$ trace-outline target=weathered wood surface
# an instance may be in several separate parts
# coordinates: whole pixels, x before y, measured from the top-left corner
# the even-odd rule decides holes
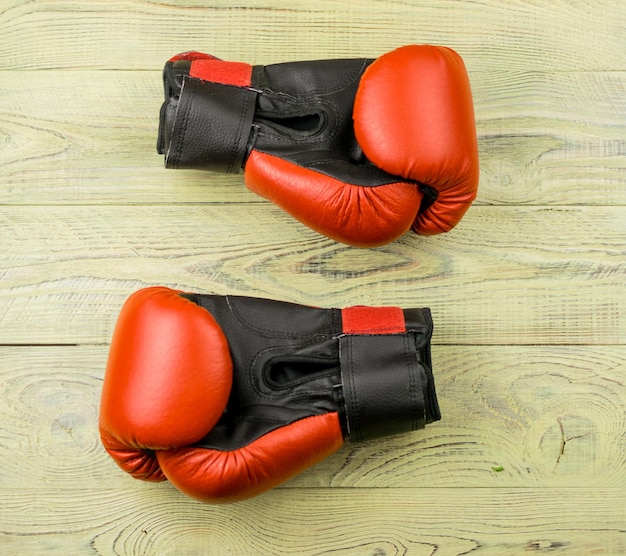
[[[4,343],[107,343],[121,304],[132,291],[154,282],[194,291],[255,295],[326,306],[345,306],[353,304],[395,304],[431,307],[436,323],[434,341],[449,344],[623,343],[626,338],[626,261],[624,257],[626,226],[623,207],[473,207],[455,230],[442,236],[425,238],[411,234],[387,246],[370,250],[351,248],[323,238],[269,204],[93,206],[0,206],[0,232],[6,244],[0,255],[3,288],[0,292],[0,319]]]
[[[87,0],[40,1],[3,0],[0,27],[3,38],[0,50],[0,69],[160,69],[165,58],[186,50],[205,50],[224,58],[245,59],[254,63],[269,63],[297,59],[349,56],[376,56],[401,44],[418,43],[448,44],[468,59],[470,70],[522,69],[602,71],[624,70],[626,14],[620,0],[570,1],[554,3],[489,0],[468,5],[464,2],[417,0],[357,0],[346,2],[331,0],[265,0],[250,2],[187,0],[171,0],[167,2]]]
[[[546,2],[306,1],[214,1],[0,0],[0,554],[25,554],[323,554],[512,555],[534,553],[585,555],[626,554],[626,10],[620,0]],[[443,419],[420,432],[344,448],[324,462],[264,496],[240,504],[212,507],[189,499],[167,484],[143,484],[123,474],[101,448],[97,430],[99,398],[110,338],[120,306],[132,291],[155,283],[194,291],[256,295],[327,306],[363,303],[431,307],[434,316],[433,363]],[[482,165],[477,203],[453,232],[428,239],[408,235],[387,246],[367,250],[348,247],[319,236],[244,188],[241,177],[186,171],[165,171],[155,148],[163,62],[174,53],[194,49],[253,63],[345,56],[371,56],[412,41],[445,44],[459,50],[471,73]]]
[[[8,554],[134,554],[145,556],[177,555],[292,554],[311,556],[322,554],[346,554],[352,556],[406,554],[420,556],[443,555],[517,556],[526,554],[603,555],[621,555],[626,549],[623,502],[615,489],[486,488],[362,489],[278,489],[258,499],[244,502],[236,506],[215,507],[181,499],[174,490],[157,490],[145,487],[139,490],[104,489],[51,490],[43,500],[38,490],[6,489],[0,515],[11,535],[0,533],[0,542]]]

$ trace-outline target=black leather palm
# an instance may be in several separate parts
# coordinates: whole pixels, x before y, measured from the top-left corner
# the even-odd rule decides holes
[[[404,309],[407,332],[403,334],[350,335],[342,333],[342,312],[338,309],[321,309],[283,302],[246,297],[182,294],[187,298],[209,311],[223,330],[229,342],[234,367],[232,392],[226,410],[218,424],[198,445],[208,448],[231,450],[241,447],[269,432],[307,417],[335,411],[339,413],[344,437],[356,441],[415,430],[440,418],[431,370],[430,347],[432,324],[428,309]]]
[[[368,162],[355,138],[352,117],[354,99],[363,73],[372,60],[360,59],[295,62],[265,66],[255,66],[253,72],[253,83],[262,93],[258,95],[254,122],[256,134],[254,148],[258,151],[276,155],[304,167],[310,168],[355,185],[380,185],[398,181],[398,177],[386,173]]]

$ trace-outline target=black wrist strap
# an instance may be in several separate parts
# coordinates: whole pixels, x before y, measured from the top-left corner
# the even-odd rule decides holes
[[[429,392],[433,387],[430,371],[418,359],[414,335],[410,333],[389,335],[347,335],[340,337],[340,358],[348,435],[351,441],[358,442],[420,429],[433,420],[429,407]]]
[[[204,81],[197,79],[185,77],[183,83],[166,160],[166,168],[186,168],[205,169],[230,173],[239,173],[245,158],[255,110],[257,92],[246,88]]]

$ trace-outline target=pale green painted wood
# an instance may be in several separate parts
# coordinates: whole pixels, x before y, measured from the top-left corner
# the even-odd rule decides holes
[[[155,69],[161,67],[163,59],[186,50],[205,50],[222,58],[233,57],[255,63],[272,63],[296,58],[355,56],[375,56],[400,44],[419,43],[446,44],[460,51],[472,70],[511,70],[573,71],[624,70],[626,12],[619,0],[535,2],[487,0],[473,3],[448,1],[412,0],[354,0],[350,1],[266,0],[247,2],[193,0],[116,2],[100,0],[33,1],[3,0],[0,29],[3,38],[0,50],[0,69]]]
[[[5,0],[0,3],[0,553],[13,555],[152,554],[466,554],[503,556],[533,553],[584,555],[626,554],[626,12],[620,0],[547,2],[437,2],[410,0],[208,2],[197,0],[111,2],[102,0]],[[433,362],[443,419],[420,432],[344,448],[324,462],[260,498],[229,506],[206,506],[184,496],[167,484],[144,484],[123,474],[101,448],[97,430],[99,398],[110,338],[121,304],[132,291],[155,283],[194,291],[256,295],[327,306],[361,303],[432,307],[434,317]],[[463,54],[472,81],[481,159],[478,201],[455,230],[443,236],[422,238],[409,234],[388,246],[367,250],[351,248],[319,236],[245,189],[241,177],[165,170],[155,148],[163,62],[172,54],[193,48],[252,63],[344,56],[373,56],[410,41],[448,44]]]
[[[31,488],[5,490],[0,516],[4,525],[0,540],[6,552],[36,556],[52,554],[117,554],[147,556],[176,555],[293,555],[346,554],[351,556],[408,554],[417,556],[478,554],[492,556],[522,556],[526,554],[621,555],[626,549],[623,501],[617,489],[486,488],[312,489],[278,489],[259,498],[230,506],[208,506],[192,500],[182,499],[173,488],[159,490],[145,483],[141,489],[50,489],[43,492]]]
[[[317,305],[342,307],[357,304],[394,304],[431,307],[435,320],[434,342],[450,344],[547,344],[623,343],[626,339],[626,262],[623,249],[626,242],[626,210],[619,206],[546,207],[473,207],[453,232],[435,237],[406,236],[388,246],[368,250],[352,248],[319,236],[269,203],[220,205],[20,206],[0,207],[0,233],[7,245],[0,251],[0,319],[5,343],[101,343],[109,340],[117,314],[126,296],[145,285],[162,284],[191,291],[254,295]]]

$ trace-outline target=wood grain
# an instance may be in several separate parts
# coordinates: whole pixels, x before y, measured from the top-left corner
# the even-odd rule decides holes
[[[487,0],[476,2],[409,0],[262,0],[251,2],[188,0],[1,0],[0,5],[0,553],[11,555],[185,555],[224,554],[459,555],[516,556],[524,554],[619,555],[626,553],[626,28],[626,11],[621,0],[539,2]],[[102,449],[97,428],[100,394],[111,334],[122,303],[131,292],[156,283],[193,291],[263,296],[316,305],[390,304],[431,307],[434,316],[433,365],[443,419],[416,433],[346,446],[328,459],[260,498],[229,506],[207,506],[182,495],[172,485],[140,483],[122,472]],[[407,43],[441,43],[457,49],[467,64],[474,97],[481,164],[478,200],[455,230],[440,237],[407,236],[380,249],[355,249],[321,237],[244,188],[241,177],[190,171],[165,171],[155,146],[162,92],[161,68],[170,55],[190,49],[204,50],[222,58],[264,64],[300,59],[373,56]]]
[[[244,59],[254,63],[284,61],[289,57],[300,59],[349,56],[376,56],[401,44],[420,43],[446,44],[456,49],[469,60],[470,69],[576,71],[623,70],[623,54],[626,49],[626,15],[619,0],[569,1],[549,4],[490,0],[479,3],[383,0],[375,2],[360,0],[350,2],[293,0],[275,0],[243,4],[225,0],[208,3],[198,0],[111,2],[100,0],[32,1],[4,0],[0,23],[0,69],[156,69],[173,54],[189,50],[204,50],[223,58]]]
[[[443,419],[424,430],[361,444],[350,444],[322,463],[293,479],[285,488],[429,488],[523,488],[531,486],[535,488],[626,488],[626,347],[496,346],[433,346],[433,369]],[[109,489],[146,491],[146,487],[119,470],[101,447],[97,427],[101,386],[108,350],[107,346],[0,347],[0,471],[0,488],[27,487],[89,489],[94,484],[106,484]],[[164,488],[161,484],[151,486],[156,492]]]
[[[192,291],[251,295],[326,306],[397,304],[405,307],[429,306],[435,315],[435,342],[448,344],[621,343],[625,341],[626,292],[624,247],[626,235],[624,207],[544,208],[473,207],[454,232],[428,239],[411,234],[383,248],[364,250],[345,246],[319,236],[269,203],[252,205],[0,207],[0,280],[1,343],[107,343],[120,306],[131,292],[146,285],[160,284]]]
[[[21,71],[0,73],[0,151],[2,203],[12,204],[159,203],[222,202],[262,202],[244,187],[242,177],[195,171],[166,171],[155,148],[162,91],[160,71],[139,72],[123,71]],[[478,204],[542,205],[626,203],[626,73],[478,71],[471,73],[479,137],[481,168]],[[49,111],[50,98],[55,99],[55,111]]]
[[[91,554],[158,555],[300,554],[304,555],[339,554],[376,556],[402,554],[423,556],[442,555],[516,556],[521,554],[618,555],[626,550],[625,512],[622,499],[614,489],[473,489],[469,488],[379,489],[279,489],[253,500],[230,506],[208,506],[182,498],[173,490],[120,491],[107,488],[62,490],[51,488],[44,490],[45,500],[56,511],[43,515],[42,490],[6,489],[0,516],[4,525],[0,540],[4,548],[15,554]],[[27,527],[23,515],[33,516]]]

